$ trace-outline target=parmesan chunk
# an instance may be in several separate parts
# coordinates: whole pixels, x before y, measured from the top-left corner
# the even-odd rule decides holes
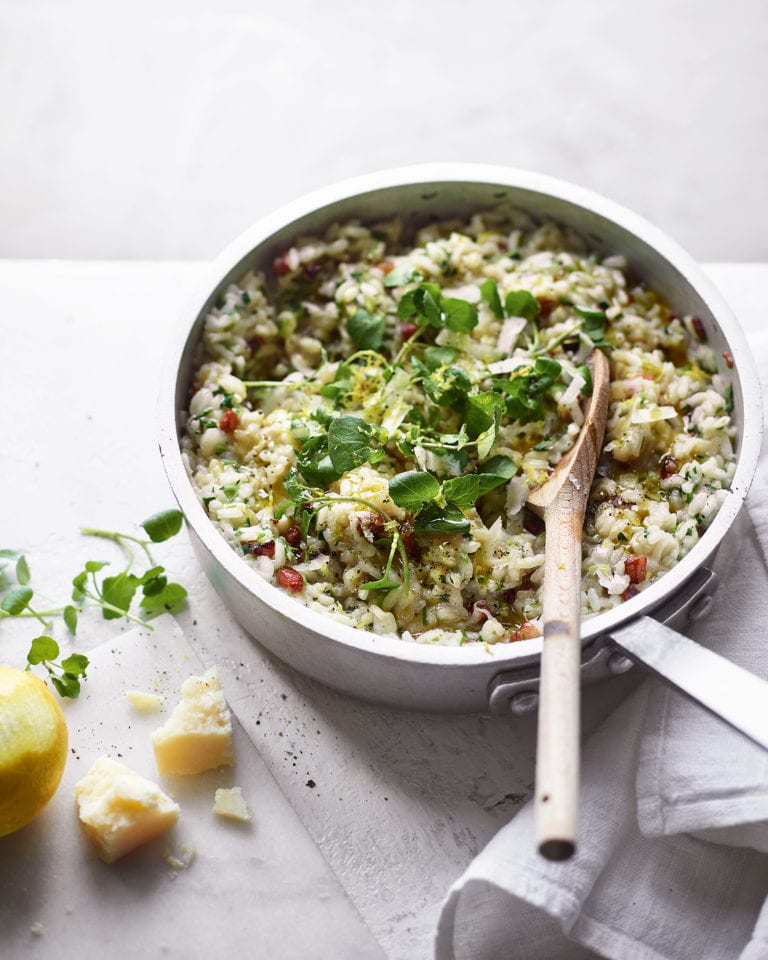
[[[125,695],[126,698],[133,709],[142,714],[149,714],[158,712],[164,699],[159,695],[133,690],[128,690]]]
[[[191,676],[184,681],[182,688],[182,699],[164,725],[153,732],[152,739],[157,767],[160,774],[195,774],[233,763],[232,730],[231,716],[224,697],[216,668],[212,668],[200,677]]]
[[[196,849],[192,844],[186,843],[182,845],[178,856],[171,851],[167,851],[165,855],[165,862],[173,871],[177,871],[187,869],[196,857]]]
[[[107,863],[111,863],[172,827],[178,819],[179,806],[155,784],[113,759],[105,756],[96,761],[87,775],[75,785],[75,796],[79,809],[79,817],[87,833],[96,845],[100,857]]]
[[[216,789],[213,813],[226,818],[243,822],[249,822],[252,818],[251,813],[239,787],[221,788]]]

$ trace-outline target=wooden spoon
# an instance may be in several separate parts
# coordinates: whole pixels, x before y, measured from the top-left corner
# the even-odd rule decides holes
[[[567,860],[575,851],[579,771],[580,724],[580,608],[582,553],[582,532],[588,496],[602,446],[609,398],[609,367],[605,354],[596,348],[589,361],[594,390],[584,410],[584,423],[576,443],[543,485],[532,491],[527,500],[528,507],[544,518],[546,536],[543,593],[543,646],[539,697],[535,803],[537,842],[540,853],[549,860]]]

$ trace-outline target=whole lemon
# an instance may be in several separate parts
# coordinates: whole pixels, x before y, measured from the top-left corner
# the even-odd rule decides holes
[[[31,821],[52,798],[60,782],[66,764],[68,737],[64,714],[58,702],[43,681],[31,673],[7,667],[0,666],[0,837],[16,831]]]

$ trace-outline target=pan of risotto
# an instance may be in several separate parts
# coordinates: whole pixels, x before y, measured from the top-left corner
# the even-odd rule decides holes
[[[707,565],[743,503],[755,469],[762,431],[758,380],[748,348],[732,313],[687,254],[642,218],[588,191],[538,174],[481,165],[438,164],[377,173],[319,191],[259,221],[216,259],[183,317],[161,401],[161,454],[200,559],[213,584],[244,628],[269,650],[300,671],[346,693],[391,706],[430,711],[523,712],[535,706],[541,641],[544,524],[525,502],[577,440],[591,386],[589,355],[597,347],[610,359],[609,418],[582,534],[582,672],[585,681],[624,671],[638,658],[664,674],[664,650],[687,641],[677,633],[716,603],[716,577]]]

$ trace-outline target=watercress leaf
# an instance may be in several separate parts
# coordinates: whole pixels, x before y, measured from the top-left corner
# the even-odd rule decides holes
[[[308,465],[304,466],[304,474],[308,480],[315,483],[320,486],[328,486],[336,480],[340,478],[341,474],[333,465],[330,456],[326,455],[320,459],[312,466]]]
[[[167,611],[171,612],[181,606],[187,597],[187,591],[178,583],[171,582],[166,584],[161,592],[153,596],[144,596],[140,604],[143,611],[150,617]]]
[[[122,572],[113,577],[105,578],[102,583],[101,594],[103,601],[117,608],[117,610],[103,609],[103,618],[108,619],[114,619],[118,618],[128,611],[136,591],[138,578],[126,572]]]
[[[497,476],[504,480],[511,479],[517,472],[517,468],[514,461],[511,457],[504,455],[496,455],[483,463],[479,468],[479,473]]]
[[[389,288],[400,286],[413,282],[418,282],[423,279],[423,274],[412,266],[408,261],[404,261],[393,268],[384,278],[384,285]]]
[[[343,402],[347,396],[352,390],[352,380],[336,380],[323,386],[320,391],[320,395],[325,398],[330,399],[337,404]]]
[[[498,455],[491,458],[482,465],[477,475],[480,486],[480,497],[506,482],[515,475],[517,469],[513,460],[509,457],[502,455]]]
[[[404,321],[410,320],[414,315],[418,313],[418,309],[416,305],[416,290],[412,289],[403,294],[397,305],[397,313],[399,318]]]
[[[497,420],[485,431],[477,438],[477,449],[478,457],[482,459],[488,456],[492,449],[495,443],[499,425]]]
[[[287,499],[274,509],[274,516],[276,520],[280,520],[293,505],[293,501]]]
[[[480,491],[479,496],[481,497],[496,488],[507,482],[505,478],[492,474],[479,474],[478,476],[480,487]]]
[[[593,309],[576,306],[574,308],[577,314],[582,318],[581,327],[582,333],[589,337],[595,347],[605,350],[609,350],[613,349],[613,345],[605,339],[605,335],[607,323],[607,318],[603,310]]]
[[[440,532],[458,534],[467,534],[470,530],[470,522],[466,519],[461,520],[444,517],[439,517],[415,523],[415,531],[422,533],[431,533]]]
[[[481,297],[488,305],[496,318],[501,320],[505,316],[496,282],[492,279],[487,279],[480,287]]]
[[[546,357],[538,357],[534,364],[534,373],[537,383],[537,388],[545,389],[553,385],[559,378],[562,368],[560,363],[553,359]]]
[[[316,515],[316,511],[305,509],[300,512],[300,531],[302,540],[306,541],[309,531],[311,525]]]
[[[440,303],[441,297],[439,287],[434,284],[425,284],[421,285],[415,293],[414,302],[416,305],[418,313],[431,325],[437,327],[441,326],[442,320],[442,315],[440,307]]]
[[[80,682],[76,677],[68,673],[64,673],[60,676],[51,676],[51,682],[61,697],[66,698],[75,699],[79,696],[80,690]]]
[[[32,640],[30,649],[27,655],[27,660],[29,664],[36,665],[46,661],[53,661],[59,656],[59,645],[53,638],[43,635]]]
[[[162,542],[174,536],[180,531],[183,520],[183,514],[177,509],[170,509],[156,514],[144,521],[141,525],[146,532],[152,542],[157,543]]]
[[[425,349],[424,354],[424,365],[429,372],[433,372],[443,365],[450,365],[454,359],[458,356],[459,351],[453,347],[443,346],[430,346]]]
[[[17,560],[15,573],[18,583],[22,585],[28,585],[30,578],[30,570],[26,558],[22,555]]]
[[[602,326],[602,333],[605,329],[606,319],[605,311],[597,308],[588,308],[576,305],[574,307],[576,313],[590,324]]]
[[[424,504],[434,499],[440,491],[440,484],[432,474],[424,471],[412,470],[397,475],[389,481],[389,494],[391,498],[397,505],[407,509],[419,508]]]
[[[301,476],[307,483],[323,488],[340,478],[341,472],[335,468],[328,453],[328,438],[326,433],[306,439],[297,455],[297,467]]]
[[[153,580],[161,575],[165,572],[165,568],[161,565],[156,565],[147,570],[147,571],[138,578],[138,585],[145,584]]]
[[[467,435],[474,440],[494,426],[506,406],[506,401],[504,397],[495,391],[487,391],[467,397],[467,402],[464,419]]]
[[[478,323],[477,309],[475,305],[458,298],[447,298],[443,297],[441,302],[441,306],[445,317],[445,326],[455,332],[470,332]]]
[[[470,474],[464,476],[452,478],[444,481],[441,487],[441,493],[446,502],[454,504],[460,508],[467,509],[474,505],[480,494],[480,482],[477,475]]]
[[[155,596],[161,592],[165,587],[167,583],[167,577],[163,575],[159,575],[144,583],[142,587],[142,594],[145,596]]]
[[[298,501],[304,498],[309,493],[305,483],[301,479],[296,467],[291,467],[283,481],[283,485],[285,489],[292,501]]]
[[[0,549],[0,558],[9,559],[16,559],[19,555],[18,551],[13,550],[9,549]]]
[[[598,319],[583,319],[581,326],[581,330],[595,342],[599,342],[603,339],[605,332],[605,316]]]
[[[66,626],[71,635],[75,635],[77,627],[78,617],[77,609],[71,605],[67,605],[63,611],[63,618]]]
[[[439,368],[423,381],[425,393],[436,403],[442,406],[457,408],[462,408],[471,387],[471,381],[467,373],[461,368],[451,366]]]
[[[14,616],[20,615],[28,605],[33,595],[33,590],[27,586],[19,586],[10,590],[5,596],[0,604],[0,609],[7,614]]]
[[[327,442],[329,457],[334,469],[342,474],[351,470],[370,460],[376,441],[377,430],[359,417],[349,416],[342,416],[333,420],[329,426]]]
[[[440,302],[442,294],[440,285],[437,283],[429,281],[420,283],[419,289],[425,293],[429,293],[436,302]]]
[[[539,315],[539,304],[536,298],[527,290],[519,290],[515,291],[511,291],[506,295],[504,304],[507,317],[520,317],[530,321],[535,321]]]
[[[109,561],[94,561],[90,560],[85,562],[85,571],[88,573],[95,573],[109,565]],[[87,579],[83,576],[83,585]]]
[[[414,522],[414,530],[419,533],[468,533],[470,529],[470,521],[464,517],[460,509],[450,504],[443,509],[435,505],[431,505],[421,512]]]
[[[389,590],[399,588],[400,584],[386,577],[383,577],[375,581],[370,581],[361,585],[359,589],[364,590]]]
[[[385,324],[385,318],[381,315],[372,315],[363,309],[358,309],[356,313],[346,321],[346,330],[358,350],[378,350],[382,343]]]
[[[72,598],[75,602],[79,602],[83,600],[85,596],[85,587],[87,579],[87,573],[84,569],[74,577],[72,581],[73,589],[72,594]]]
[[[562,369],[559,362],[545,357],[539,357],[533,365],[517,368],[507,380],[493,380],[494,387],[506,394],[506,412],[508,416],[522,423],[526,423],[543,419],[545,412],[544,400],[547,394],[558,380]]]
[[[69,675],[75,677],[85,677],[87,668],[89,664],[89,660],[85,655],[74,653],[61,661],[61,666],[64,672]]]

